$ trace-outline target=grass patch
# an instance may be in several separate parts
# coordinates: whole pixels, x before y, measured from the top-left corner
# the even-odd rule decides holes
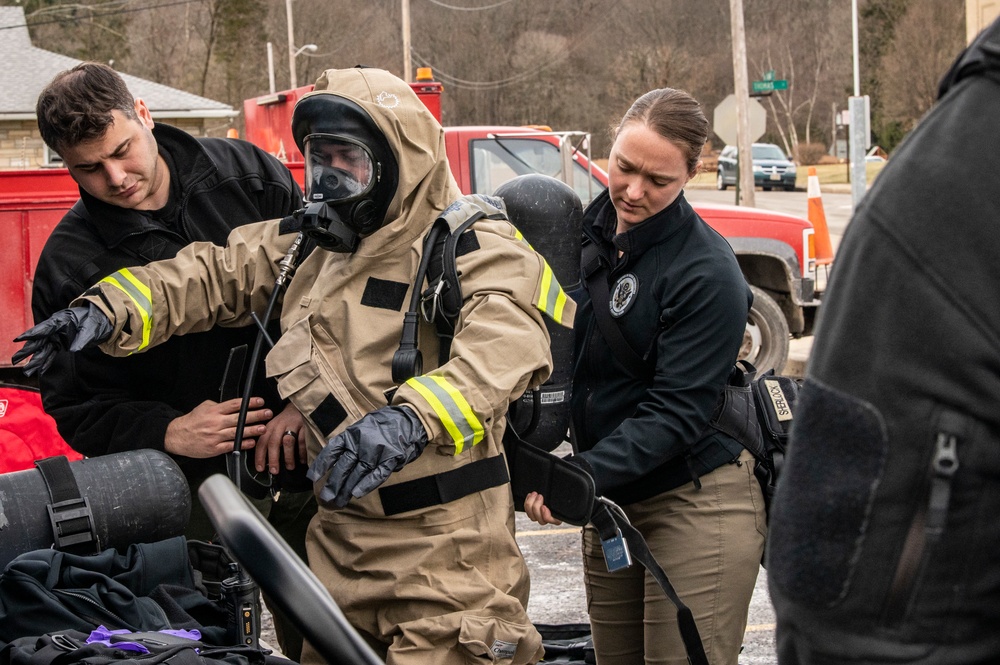
[[[820,185],[833,184],[848,184],[848,164],[827,164],[815,166]],[[691,180],[691,185],[710,186],[714,187],[716,182],[716,172],[701,172]],[[874,162],[866,164],[866,173],[868,185],[870,186],[887,162]],[[797,172],[796,187],[805,191],[807,186],[808,174],[808,167],[800,166]]]

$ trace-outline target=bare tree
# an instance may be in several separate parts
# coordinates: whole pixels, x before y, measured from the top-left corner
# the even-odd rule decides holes
[[[775,78],[788,81],[788,89],[774,92],[765,101],[769,109],[769,130],[776,133],[786,152],[795,156],[799,142],[813,143],[817,110],[830,108],[830,103],[843,94],[839,82],[849,75],[850,15],[848,4],[834,0],[814,0],[808,3],[798,3],[793,11],[789,11],[787,4],[778,0],[759,0],[751,5],[748,13],[751,73],[755,77],[762,77],[765,72],[775,72]],[[815,134],[824,134],[826,127],[823,122]]]
[[[733,88],[727,0],[581,0],[541,3],[534,0],[411,0],[412,63],[431,67],[444,86],[443,111],[445,124],[547,124],[554,128],[592,131],[595,154],[604,155],[610,143],[607,130],[639,94],[658,86],[686,89],[702,103],[708,115]],[[289,86],[286,0],[192,0],[182,3],[143,4],[128,0],[0,0],[0,4],[19,4],[25,7],[36,46],[86,59],[114,61],[120,70],[240,106],[244,100],[265,93],[268,85],[266,42],[272,42],[277,89]],[[833,140],[827,114],[850,94],[850,6],[843,0],[746,0],[749,73],[756,79],[769,69],[790,85],[764,101],[769,109],[768,136],[794,153],[797,143]],[[937,79],[962,42],[954,37],[962,0],[860,0],[863,92],[873,97],[873,130],[887,137],[887,127],[910,128],[932,100]],[[297,80],[309,84],[326,68],[367,64],[403,74],[400,0],[292,0],[295,22],[294,46],[315,43],[319,49],[296,58]]]
[[[893,43],[883,59],[883,73],[882,88],[885,93],[883,105],[887,119],[898,121],[906,132],[912,129],[919,119],[936,101],[939,81],[963,46],[965,39],[965,29],[963,5],[959,0],[924,0],[918,3],[912,3],[897,24]]]

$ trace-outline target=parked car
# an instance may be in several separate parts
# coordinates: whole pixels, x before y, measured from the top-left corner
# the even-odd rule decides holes
[[[766,191],[776,188],[782,188],[788,191],[794,191],[796,182],[796,166],[777,145],[766,143],[753,143],[752,148],[752,159],[755,186],[761,187]],[[725,146],[718,159],[717,176],[717,190],[724,190],[730,185],[735,186],[737,182],[737,148],[733,146]]]

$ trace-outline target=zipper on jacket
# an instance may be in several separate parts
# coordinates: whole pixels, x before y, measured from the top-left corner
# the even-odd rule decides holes
[[[100,610],[100,615],[93,617],[84,617],[91,620],[91,622],[99,625],[105,623],[106,617],[111,617],[118,621],[119,625],[116,628],[126,628],[133,631],[139,630],[140,628],[126,621],[103,605],[86,594],[60,589],[56,589],[52,591],[56,595],[68,596],[82,601]]]
[[[946,526],[954,475],[959,467],[957,435],[945,432],[938,432],[935,442],[934,454],[931,461],[931,478],[925,501],[919,505],[910,526],[889,592],[883,614],[883,624],[890,625],[902,619],[912,598],[914,584],[928,564],[931,555]]]

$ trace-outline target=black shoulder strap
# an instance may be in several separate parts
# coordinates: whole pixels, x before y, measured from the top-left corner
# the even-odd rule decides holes
[[[592,242],[588,240],[583,243],[581,262],[584,282],[591,298],[594,314],[599,330],[618,360],[636,377],[647,378],[652,374],[652,370],[640,355],[634,349],[625,338],[617,324],[611,316],[609,305],[608,269],[601,257],[599,248]]]
[[[44,480],[51,501],[46,506],[49,516],[53,534],[53,541],[56,549],[79,554],[93,554],[102,550],[89,500],[81,494],[68,459],[64,456],[57,456],[36,461],[35,465]]]
[[[428,267],[427,279],[428,287],[421,295],[421,310],[425,320],[434,323],[439,339],[439,364],[444,364],[450,356],[450,349],[456,323],[464,301],[457,265],[457,249],[460,238],[475,222],[487,215],[482,212],[478,212],[467,219],[452,232],[449,231],[447,224],[442,218],[435,223],[442,226],[444,232],[429,249],[432,253]]]

